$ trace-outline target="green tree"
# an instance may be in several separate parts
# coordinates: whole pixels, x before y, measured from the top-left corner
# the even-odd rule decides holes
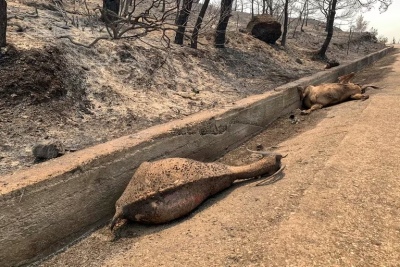
[[[356,24],[354,30],[358,32],[362,32],[366,31],[367,27],[369,22],[365,21],[363,15],[359,15],[356,20]]]

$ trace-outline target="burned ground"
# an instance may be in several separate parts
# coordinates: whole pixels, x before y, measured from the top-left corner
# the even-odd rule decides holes
[[[101,40],[91,48],[74,45],[67,39],[60,39],[56,37],[68,35],[76,41],[87,44],[105,33],[84,28],[66,25],[61,14],[55,9],[37,2],[38,16],[27,16],[18,22],[19,27],[8,26],[8,51],[2,50],[0,61],[0,136],[3,141],[0,150],[0,176],[33,165],[32,147],[36,144],[49,141],[60,140],[68,149],[77,150],[141,130],[153,125],[184,117],[203,110],[231,105],[241,98],[265,92],[285,83],[324,70],[325,62],[311,60],[313,52],[319,48],[325,37],[325,33],[314,25],[307,26],[304,32],[289,32],[287,46],[269,45],[247,34],[242,33],[238,30],[245,27],[249,18],[248,14],[234,13],[228,33],[226,49],[214,49],[213,44],[214,35],[211,28],[199,36],[199,50],[189,49],[187,39],[184,46],[171,45],[167,50],[159,44],[160,35],[154,32],[141,39]],[[354,38],[347,52],[347,33],[338,31],[334,36],[327,55],[343,64],[372,52],[382,49],[385,45],[361,38]],[[32,1],[17,2],[9,1],[9,13],[21,16],[33,13]],[[171,31],[169,37],[174,38]]]

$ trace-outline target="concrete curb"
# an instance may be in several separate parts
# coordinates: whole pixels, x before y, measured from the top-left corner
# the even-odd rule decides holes
[[[0,242],[0,266],[16,266],[30,263],[59,249],[91,229],[106,222],[113,215],[115,202],[125,188],[136,168],[144,161],[149,161],[164,157],[186,157],[204,161],[210,161],[216,159],[266,128],[269,124],[279,117],[299,107],[300,103],[296,86],[335,81],[338,76],[354,71],[358,71],[386,55],[393,48],[390,47],[343,66],[326,71],[280,86],[276,90],[244,99],[229,107],[198,113],[183,119],[152,127],[148,129],[79,151],[64,156],[16,173],[0,178],[8,183],[0,188],[0,227],[1,231]]]

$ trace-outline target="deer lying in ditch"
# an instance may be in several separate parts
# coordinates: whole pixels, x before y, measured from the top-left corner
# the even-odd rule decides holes
[[[349,100],[365,100],[369,98],[369,96],[364,94],[367,87],[375,88],[379,88],[378,87],[370,85],[361,86],[361,85],[349,82],[354,77],[355,73],[353,71],[352,73],[345,75],[339,77],[337,83],[327,83],[315,86],[311,85],[306,87],[298,87],[300,97],[303,107],[307,108],[306,110],[302,110],[300,114],[305,115],[310,114],[312,111],[343,102]]]
[[[208,198],[229,187],[237,180],[249,179],[264,175],[270,176],[281,172],[285,168],[281,164],[282,155],[274,152],[258,151],[251,151],[263,155],[263,158],[250,164],[242,166],[230,166],[220,163],[205,163],[189,159],[181,158],[171,158],[163,159],[152,162],[144,162],[139,166],[121,197],[116,201],[116,213],[110,225],[111,231],[119,223],[127,220],[149,224],[160,224],[172,221],[188,214]]]

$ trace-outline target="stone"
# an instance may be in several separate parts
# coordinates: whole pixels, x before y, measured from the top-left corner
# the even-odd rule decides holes
[[[340,64],[337,60],[333,59],[332,60],[328,60],[326,66],[325,64],[325,69],[329,69],[340,65]]]
[[[254,16],[248,24],[247,27],[247,32],[251,33],[255,37],[269,44],[275,44],[282,34],[281,25],[274,17],[266,14],[261,14],[263,15]]]
[[[53,141],[55,142],[51,142],[44,144],[38,144],[33,147],[32,152],[36,159],[37,160],[46,160],[50,159],[55,158],[65,153],[65,148],[63,144],[59,141]]]

